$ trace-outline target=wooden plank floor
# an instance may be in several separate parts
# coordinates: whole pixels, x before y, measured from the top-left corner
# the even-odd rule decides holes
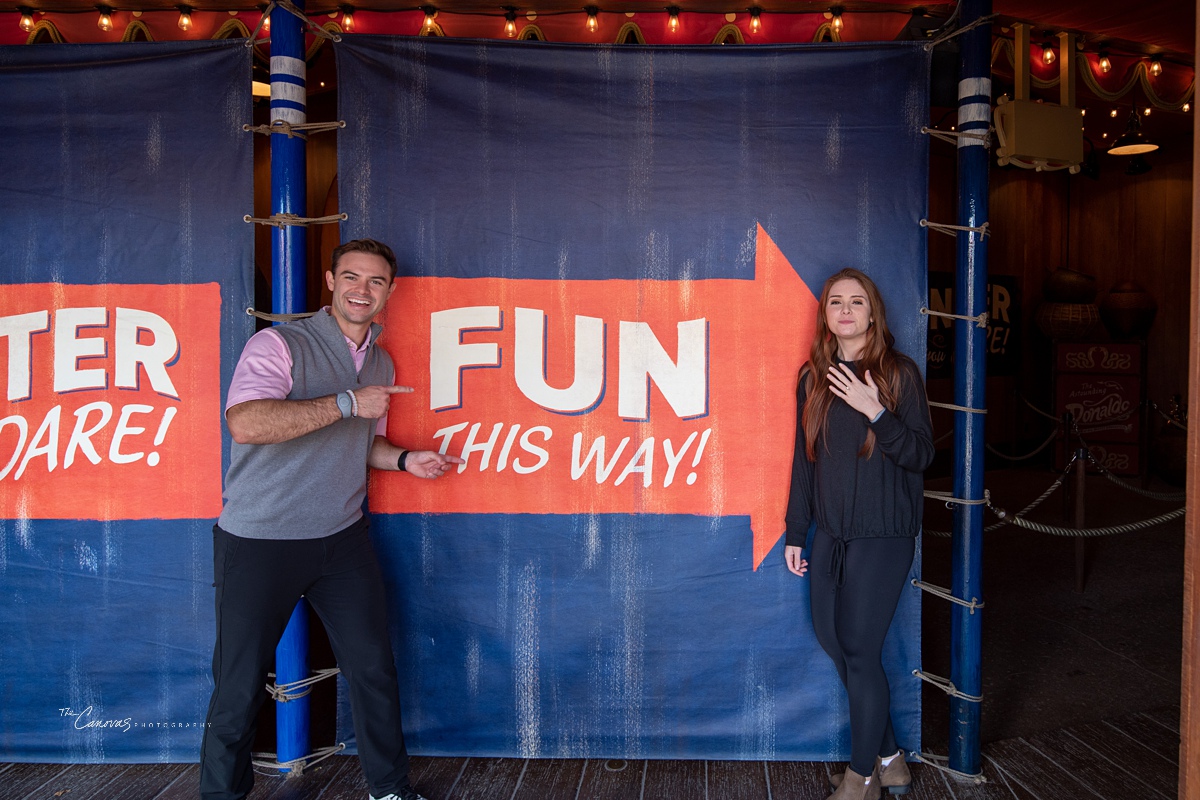
[[[828,776],[843,765],[812,762],[613,760],[545,760],[413,757],[411,780],[431,800],[775,800],[823,800],[829,795]],[[1033,736],[992,743],[983,748],[985,784],[963,782],[925,764],[913,764],[912,800],[1128,800],[1175,798],[1179,743],[1178,710],[1170,708]],[[0,763],[0,800],[117,800],[189,800],[197,796],[197,765],[81,765]],[[368,791],[356,758],[334,756],[315,765],[298,778],[287,779],[260,774],[250,800],[366,800]]]

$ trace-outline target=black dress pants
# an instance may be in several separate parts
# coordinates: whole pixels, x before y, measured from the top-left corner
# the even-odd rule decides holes
[[[324,624],[340,669],[348,683],[358,750],[367,783],[375,797],[397,792],[407,782],[408,758],[402,733],[396,671],[389,640],[384,587],[364,519],[324,539],[270,540],[237,537],[214,525],[214,568],[216,595],[216,639],[213,658],[214,685],[201,752],[201,797],[205,800],[242,800],[253,787],[251,752],[257,714],[267,695],[264,687],[273,668],[276,646],[298,600],[304,595]]]
[[[873,771],[876,756],[890,756],[898,749],[890,717],[890,690],[881,659],[883,644],[913,560],[916,540],[908,537],[855,539],[845,543],[817,528],[809,555],[810,603],[816,639],[833,661],[848,695],[851,737],[851,768],[857,773],[868,777]]]

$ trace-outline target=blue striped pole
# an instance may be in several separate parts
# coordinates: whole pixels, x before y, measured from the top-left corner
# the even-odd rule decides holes
[[[270,121],[283,120],[293,125],[306,123],[306,102],[305,25],[301,19],[285,10],[276,7],[271,14],[271,78]],[[307,310],[307,232],[305,226],[272,227],[272,308],[275,313],[299,313]],[[273,133],[270,138],[271,148],[272,213],[307,216],[306,175],[306,140],[300,136]],[[309,677],[307,656],[308,642],[307,603],[302,599],[297,605],[276,649],[276,684],[281,685]],[[301,698],[276,704],[277,741],[277,762],[286,763],[309,755],[309,699]],[[304,0],[294,0],[295,6],[303,11]]]
[[[959,90],[958,125],[959,133],[986,133],[991,120],[991,90],[990,67],[991,25],[982,24],[962,34]],[[961,600],[981,599],[983,505],[958,504],[955,508],[952,544],[952,593]],[[986,330],[967,320],[955,320],[954,404],[973,409],[985,408]],[[978,228],[988,221],[988,149],[980,139],[958,138],[958,225]],[[984,488],[984,415],[957,411],[954,442],[954,497],[968,500],[982,500]],[[981,233],[961,231],[957,234],[957,259],[955,293],[955,314],[973,317],[987,311],[987,241]],[[950,679],[962,694],[981,697],[981,611],[953,604],[951,622],[952,661]],[[972,775],[980,773],[980,703],[952,695],[949,758],[951,769]],[[991,0],[963,0],[961,23],[963,28],[991,13]]]

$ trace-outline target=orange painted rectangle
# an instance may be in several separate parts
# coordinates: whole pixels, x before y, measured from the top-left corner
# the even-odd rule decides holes
[[[182,519],[216,517],[221,510],[220,290],[217,283],[185,285],[75,285],[45,283],[4,286],[0,291],[0,374],[4,388],[0,417],[0,517],[11,519]]]

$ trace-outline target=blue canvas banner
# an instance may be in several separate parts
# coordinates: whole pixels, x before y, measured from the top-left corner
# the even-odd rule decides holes
[[[823,279],[845,265],[863,269],[880,284],[900,348],[920,359],[925,347],[925,240],[928,56],[920,46],[637,47],[345,36],[336,46],[340,86],[339,185],[344,240],[370,235],[394,246],[401,274],[386,313],[384,343],[397,363],[398,381],[417,390],[393,401],[388,434],[405,447],[439,449],[467,459],[456,473],[434,483],[391,472],[372,476],[375,539],[391,588],[393,629],[409,745],[417,753],[526,756],[838,759],[848,755],[845,695],[811,628],[807,582],[785,570],[782,537],[794,436],[796,379],[811,342]],[[901,746],[919,748],[919,595],[914,588],[903,596],[885,649]]]
[[[221,475],[228,451],[220,404],[240,348],[254,328],[244,311],[252,302],[253,230],[242,219],[252,204],[252,141],[241,125],[250,120],[250,51],[242,41],[0,47],[0,110],[5,130],[0,166],[0,370],[6,390],[0,415],[0,584],[0,760],[90,762],[196,761],[209,694],[213,637],[212,524],[221,507]]]

